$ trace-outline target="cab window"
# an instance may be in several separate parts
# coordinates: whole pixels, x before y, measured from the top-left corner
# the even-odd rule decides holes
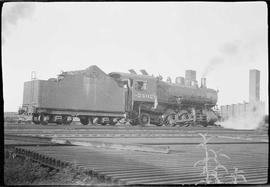
[[[136,81],[135,85],[135,89],[139,91],[146,90],[147,87],[147,83],[143,81]]]

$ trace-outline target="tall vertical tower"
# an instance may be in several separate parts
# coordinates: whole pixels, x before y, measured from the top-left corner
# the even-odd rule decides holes
[[[249,102],[252,103],[260,101],[260,71],[255,69],[251,69],[249,72]]]

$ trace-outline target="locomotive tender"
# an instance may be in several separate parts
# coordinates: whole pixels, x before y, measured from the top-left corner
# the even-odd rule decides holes
[[[19,111],[20,114],[32,115],[32,121],[36,124],[59,123],[70,124],[74,117],[78,117],[83,125],[91,124],[115,124],[120,121],[128,122],[133,125],[145,125],[149,123],[159,125],[173,126],[177,125],[184,126],[201,124],[205,126],[213,123],[218,120],[218,115],[211,109],[216,105],[217,99],[217,91],[207,88],[204,77],[200,87],[196,84],[196,80],[191,80],[178,77],[175,84],[169,80],[165,82],[159,77],[149,76],[145,71],[143,75],[139,75],[133,71],[129,71],[133,73],[124,73],[114,72],[107,74],[94,65],[84,70],[76,71],[62,72],[57,78],[53,78],[46,80],[32,80],[24,83],[23,104]]]

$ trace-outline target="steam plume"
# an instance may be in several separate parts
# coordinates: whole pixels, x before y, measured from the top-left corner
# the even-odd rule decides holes
[[[34,11],[34,7],[35,8],[33,3],[23,2],[17,2],[15,3],[9,3],[3,4],[6,6],[3,6],[2,27],[2,44],[4,44],[10,32],[11,28],[9,27],[13,26],[11,25],[16,26],[18,21],[21,19],[25,19],[31,17]]]
[[[265,45],[266,40],[263,34],[258,34],[252,36],[245,40],[236,40],[229,42],[223,43],[218,49],[218,53],[220,54],[215,55],[212,59],[211,58],[203,71],[203,77],[207,76],[209,73],[216,69],[220,65],[226,62],[227,63],[233,63],[235,62],[239,63],[244,62],[242,63],[247,63],[247,61],[254,62],[257,55]]]
[[[253,108],[257,108],[254,110],[252,110],[242,114],[235,116],[237,117],[232,117],[225,121],[220,123],[220,125],[226,128],[239,129],[257,129],[262,122],[265,116],[264,107],[258,103],[253,103]]]
[[[202,77],[206,77],[206,75],[215,69],[216,69],[216,67],[220,64],[224,62],[224,59],[222,57],[218,56],[217,56],[213,58],[209,61],[209,62],[207,66],[205,68],[203,72]]]
[[[226,43],[225,43],[220,47],[220,51],[223,55],[234,56],[238,54],[239,54],[241,45],[241,41],[237,40],[237,41]]]
[[[212,58],[207,65],[203,71],[203,72],[202,76],[204,77],[208,75],[211,71],[215,70],[219,65],[225,62],[225,58],[228,57],[236,57],[241,51],[241,47],[242,43],[240,40],[236,40],[236,41],[224,43],[219,47],[219,52],[220,54]]]

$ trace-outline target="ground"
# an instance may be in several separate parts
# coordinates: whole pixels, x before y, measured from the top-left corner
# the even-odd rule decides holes
[[[80,172],[76,172],[76,171],[70,168],[66,168],[61,170],[54,169],[40,164],[31,160],[27,159],[23,157],[15,156],[15,154],[10,154],[12,149],[5,149],[4,173],[4,184],[7,185],[63,185],[67,184],[72,185],[89,185],[106,184],[101,181],[95,178],[93,178],[89,175],[85,173]]]

